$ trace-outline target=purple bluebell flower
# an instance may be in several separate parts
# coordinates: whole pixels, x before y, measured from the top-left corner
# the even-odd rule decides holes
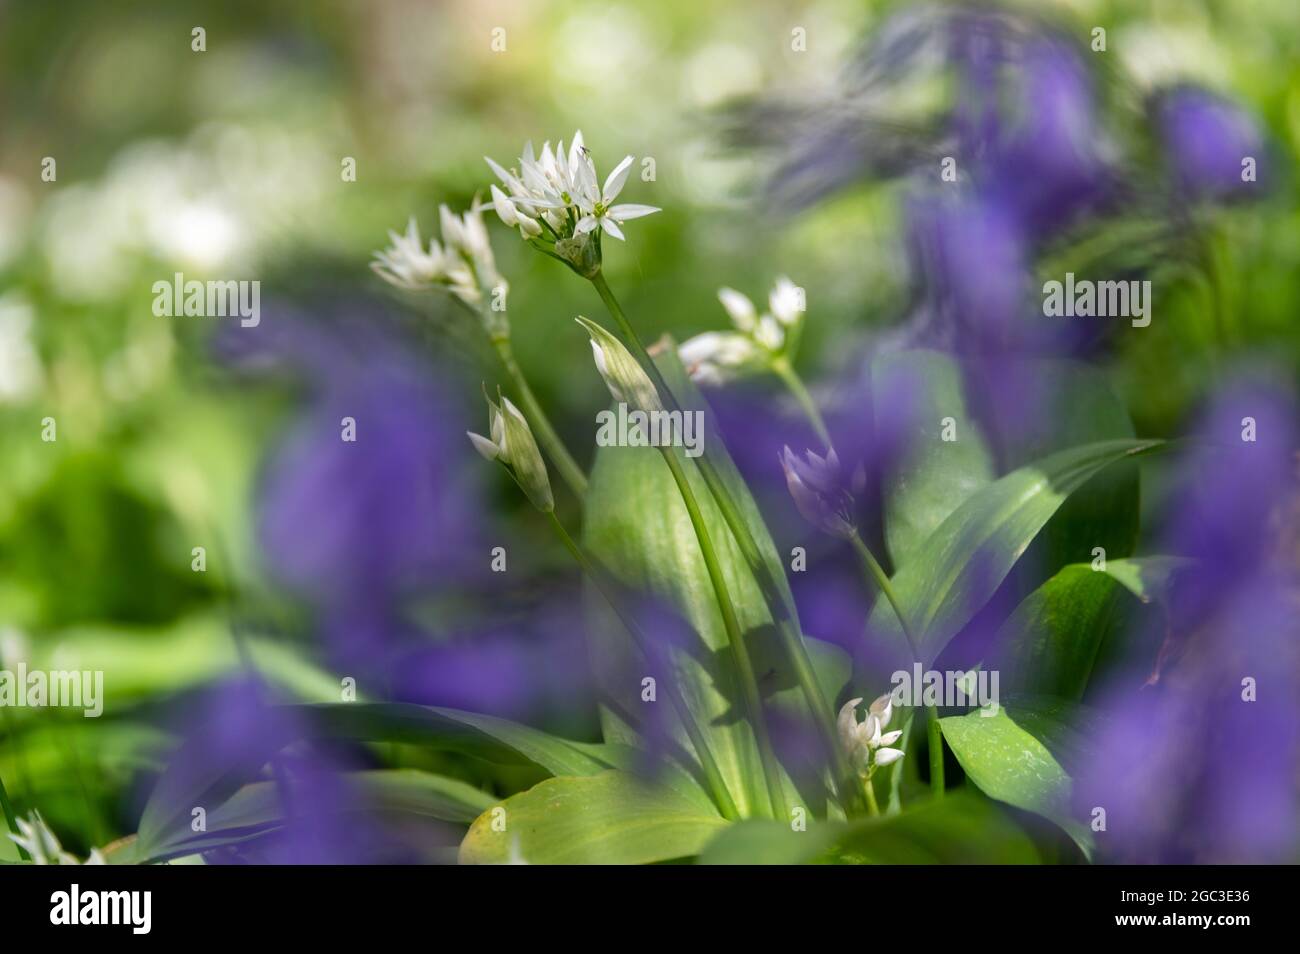
[[[1215,200],[1246,196],[1255,193],[1266,180],[1267,164],[1266,145],[1261,128],[1251,116],[1235,104],[1204,89],[1186,85],[1162,92],[1151,100],[1151,109],[1161,137],[1167,161],[1176,179],[1176,185],[1191,197]],[[1254,164],[1255,182],[1243,179],[1246,166]]]
[[[1005,204],[970,195],[954,198],[915,195],[908,203],[909,245],[914,269],[934,318],[955,332],[957,341],[978,350],[1015,347],[1028,335],[1027,310],[1029,250],[1026,235],[1015,215]]]
[[[1105,807],[1109,826],[1099,843],[1110,857],[1133,861],[1252,863],[1294,861],[1300,849],[1300,796],[1294,772],[1300,761],[1300,705],[1293,688],[1300,675],[1300,631],[1296,611],[1300,588],[1296,553],[1280,548],[1284,540],[1295,546],[1300,497],[1295,477],[1296,413],[1290,396],[1257,380],[1232,386],[1214,401],[1201,428],[1202,442],[1188,458],[1183,489],[1174,495],[1164,549],[1193,560],[1176,579],[1167,603],[1168,616],[1151,620],[1156,639],[1134,632],[1126,644],[1134,648],[1098,689],[1094,699],[1104,721],[1092,743],[1097,754],[1078,782],[1077,805],[1083,813]]]
[[[464,556],[481,549],[478,538],[480,507],[465,462],[463,436],[471,418],[435,368],[418,358],[416,349],[370,314],[364,322],[324,319],[313,321],[275,310],[254,329],[234,329],[217,339],[218,354],[241,371],[276,370],[293,375],[305,388],[308,400],[265,466],[258,512],[258,533],[264,557],[274,578],[313,606],[334,659],[352,666],[377,664],[383,647],[398,643],[404,604],[435,587],[464,582],[475,563]]]
[[[1100,204],[1111,188],[1111,176],[1100,145],[1106,135],[1096,119],[1091,77],[1074,46],[1056,40],[1040,39],[1025,45],[1015,65],[1013,103],[1004,120],[1000,136],[977,167],[978,187],[1006,207],[1029,234],[1040,240],[1049,233],[1059,235],[1083,212]]]

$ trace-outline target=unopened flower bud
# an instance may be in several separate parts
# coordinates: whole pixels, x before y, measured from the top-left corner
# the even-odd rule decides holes
[[[554,502],[546,466],[526,419],[513,403],[499,393],[499,405],[487,399],[490,418],[490,438],[471,432],[467,433],[476,450],[486,459],[497,461],[507,468],[534,506],[545,513],[554,509]]]
[[[635,358],[618,339],[601,326],[579,315],[576,320],[586,329],[591,337],[593,355],[597,368],[615,400],[626,404],[630,409],[651,412],[663,410],[664,406],[654,384]]]
[[[804,459],[799,459],[788,446],[783,449],[780,459],[789,491],[801,515],[814,526],[831,535],[847,538],[856,532],[853,518],[854,502],[842,479],[840,464],[834,449],[829,450],[824,458],[811,451],[807,451]]]

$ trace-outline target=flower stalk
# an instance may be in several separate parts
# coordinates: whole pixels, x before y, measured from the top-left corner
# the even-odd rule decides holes
[[[704,560],[732,654],[737,666],[741,692],[754,729],[765,781],[772,810],[777,818],[786,816],[783,777],[770,738],[753,667],[730,593],[705,520],[685,472],[672,449],[666,446],[658,447],[671,472],[689,516]],[[641,364],[616,336],[598,324],[580,316],[576,319],[590,335],[594,361],[613,398],[643,412],[650,413],[665,409],[660,391]]]
[[[891,582],[874,555],[855,530],[848,538],[869,575],[891,606],[910,647],[914,660],[921,660],[916,639]],[[927,705],[927,739],[928,743],[931,791],[935,798],[943,798],[945,788],[944,777],[942,731],[937,706]]]
[[[780,357],[773,360],[771,366],[772,371],[783,383],[799,405],[820,441],[829,450],[833,445],[826,422],[799,375],[788,358]]]
[[[788,817],[781,770],[772,745],[752,663],[712,540],[698,503],[684,470],[671,448],[659,448],[671,471],[693,526],[717,601],[730,647],[737,666],[742,694],[752,720],[773,815],[779,819]]]
[[[744,518],[706,450],[695,462],[721,514],[756,581],[776,625],[789,661],[822,741],[824,753],[831,762],[833,783],[845,810],[851,812],[859,799],[853,773],[842,753],[835,737],[835,715],[817,679],[798,624],[786,600],[780,584],[764,559]],[[669,409],[679,409],[680,405],[619,304],[602,273],[598,273],[590,280],[636,358],[655,384]]]
[[[570,453],[561,438],[554,429],[530,387],[514,355],[509,336],[502,334],[493,334],[491,342],[508,376],[511,380],[522,405],[524,412],[563,481],[580,501],[586,498],[587,479],[582,469]]]
[[[704,734],[674,683],[667,679],[666,688],[669,700],[698,757],[711,794],[723,817],[729,820],[738,820],[740,815]],[[643,654],[649,658],[650,641],[632,616],[622,605],[605,571],[578,544],[567,531],[553,511],[547,511],[550,521],[559,538],[587,578],[593,583],[616,614]]]

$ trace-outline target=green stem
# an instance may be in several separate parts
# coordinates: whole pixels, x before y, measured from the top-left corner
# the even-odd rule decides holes
[[[781,584],[764,559],[745,519],[706,450],[696,463],[717,506],[759,587],[773,619],[822,742],[824,752],[831,764],[834,785],[847,812],[861,802],[856,774],[840,746],[835,731],[835,714],[817,679],[797,621],[787,601]],[[598,273],[591,281],[629,346],[653,381],[670,410],[680,410],[680,405],[608,286],[602,273]]]
[[[738,820],[740,815],[705,736],[675,685],[669,682],[666,688],[670,701],[699,759],[714,800],[723,816],[729,820]],[[547,512],[556,533],[586,576],[591,580],[620,619],[644,655],[650,657],[650,642],[633,618],[622,606],[604,572],[580,547],[572,538],[552,510]]]
[[[781,819],[788,818],[781,770],[773,749],[752,663],[716,552],[701,510],[684,470],[672,449],[665,447],[660,451],[672,474],[693,526],[721,614],[729,645],[736,663],[741,691],[752,722],[774,817]]]
[[[942,798],[944,794],[944,768],[942,730],[938,712],[935,706],[931,705],[926,707],[928,715],[927,730],[927,736],[929,752],[929,760],[932,794],[937,798]]]
[[[874,789],[874,782],[869,778],[863,779],[863,787],[866,797],[869,814],[877,817],[880,813]]]
[[[774,373],[781,379],[798,403],[819,438],[827,449],[831,448],[832,442],[826,423],[821,413],[794,367],[786,357],[780,357],[773,361],[771,366]]]
[[[890,580],[877,560],[858,534],[854,532],[849,539],[864,566],[894,611],[911,650],[914,660],[920,661],[919,646]],[[937,706],[927,704],[926,709],[928,716],[927,733],[931,774],[931,792],[937,798],[942,798],[944,793],[944,772],[942,752],[942,735]]]
[[[491,341],[508,375],[512,379],[532,428],[546,449],[561,477],[580,501],[585,497],[587,482],[585,475],[552,426],[528,384],[514,356],[509,337],[504,335],[492,335]]]

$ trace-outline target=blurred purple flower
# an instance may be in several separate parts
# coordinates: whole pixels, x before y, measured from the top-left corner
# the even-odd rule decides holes
[[[1260,127],[1244,110],[1229,101],[1200,88],[1184,85],[1165,91],[1153,98],[1152,109],[1169,163],[1182,190],[1196,198],[1225,199],[1247,194],[1258,187],[1256,183],[1243,181],[1243,159],[1255,159],[1257,176],[1264,181],[1266,144]]]
[[[362,598],[375,602],[459,572],[473,529],[474,502],[471,485],[459,478],[466,415],[434,382],[433,372],[385,341],[354,353],[356,366],[336,368],[331,378],[317,382],[322,391],[281,445],[268,468],[261,509],[260,536],[271,567],[285,583],[329,603]],[[355,440],[343,439],[347,419],[355,423]]]
[[[239,371],[287,371],[307,386],[306,405],[266,465],[259,509],[258,533],[265,559],[274,577],[313,605],[336,660],[353,665],[376,665],[382,648],[397,643],[405,600],[436,586],[446,587],[465,579],[465,553],[475,549],[480,510],[473,483],[465,478],[464,430],[473,423],[434,368],[419,359],[407,341],[383,327],[378,316],[366,315],[364,321],[319,319],[314,321],[275,309],[253,329],[234,329],[216,339],[217,354]]]
[[[1028,251],[1025,234],[1012,211],[1005,204],[970,195],[954,198],[915,194],[907,205],[908,235],[912,261],[933,317],[956,334],[956,343],[982,350],[1015,346],[1026,334],[1029,327],[1025,321],[1028,287]]]
[[[1003,131],[976,170],[979,187],[1009,211],[1022,228],[1038,239],[1067,228],[1078,215],[1101,202],[1110,188],[1110,175],[1100,149],[1103,133],[1097,122],[1091,78],[1075,47],[1052,39],[1036,39],[1024,46],[1014,67],[1014,105],[1003,121]]]
[[[1128,665],[1139,674],[1156,668],[1145,682],[1122,672],[1113,673],[1099,697],[1105,728],[1094,742],[1098,756],[1077,784],[1078,805],[1086,812],[1096,805],[1107,809],[1109,833],[1102,844],[1116,857],[1134,861],[1245,863],[1294,861],[1300,849],[1300,789],[1295,772],[1300,762],[1300,700],[1293,689],[1300,676],[1300,588],[1295,553],[1280,552],[1279,541],[1300,539],[1285,523],[1300,516],[1300,497],[1295,480],[1296,414],[1290,396],[1257,381],[1232,387],[1214,401],[1201,429],[1204,442],[1188,459],[1183,490],[1174,496],[1167,549],[1193,559],[1171,590],[1159,658],[1129,656]],[[1243,440],[1247,418],[1253,419],[1255,441]],[[1130,645],[1147,647],[1161,640],[1134,639]]]
[[[396,657],[389,673],[394,699],[487,713],[519,720],[571,706],[574,699],[588,697],[593,682],[587,657],[581,593],[567,592],[540,606],[526,607],[512,613],[491,615],[433,645],[427,645]]]

